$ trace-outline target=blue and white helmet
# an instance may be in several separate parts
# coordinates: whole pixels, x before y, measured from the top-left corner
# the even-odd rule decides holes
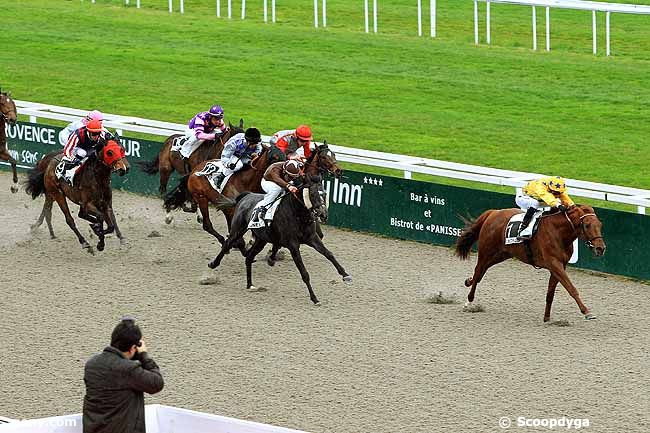
[[[213,105],[209,110],[210,115],[219,119],[222,119],[224,116],[224,111],[220,105]]]

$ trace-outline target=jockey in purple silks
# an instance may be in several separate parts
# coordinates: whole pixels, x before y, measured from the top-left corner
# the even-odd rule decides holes
[[[224,120],[224,112],[221,106],[217,105],[213,105],[208,112],[200,112],[191,119],[185,132],[186,139],[180,150],[180,154],[185,158],[189,158],[194,151],[206,140],[214,140],[219,135],[226,131],[226,126]]]

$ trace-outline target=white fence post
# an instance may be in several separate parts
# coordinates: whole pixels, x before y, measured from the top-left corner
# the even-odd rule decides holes
[[[242,0],[242,3],[241,8],[242,6],[241,13],[241,19],[244,20],[246,15],[246,0]]]
[[[377,0],[373,0],[373,17],[374,33],[377,33]]]
[[[478,0],[474,0],[474,27],[475,41],[475,45],[479,45],[479,39],[478,18]]]
[[[435,38],[437,33],[436,22],[437,18],[436,13],[436,0],[430,0],[430,36]]]
[[[322,0],[322,23],[323,27],[327,27],[327,19],[326,6],[327,0]]]
[[[268,0],[264,0],[263,9],[263,19],[266,24],[268,21]]]
[[[610,11],[606,12],[606,56],[610,56]]]
[[[318,0],[314,0],[314,27],[317,28],[318,28],[319,24],[318,23],[319,18],[318,15]]]
[[[172,14],[173,10],[172,0],[168,0],[168,10],[170,14],[171,12]]]
[[[231,19],[232,17],[232,0],[228,0],[228,19]]]
[[[221,18],[221,2],[220,0],[216,0],[216,14],[217,18]]]
[[[275,1],[277,0],[272,0],[272,22],[275,23],[276,21],[276,5]]]
[[[365,32],[368,33],[369,33],[369,14],[368,1],[370,0],[364,0],[364,7],[365,27]]]
[[[486,32],[487,44],[490,45],[491,43],[491,31],[490,27],[491,21],[490,6],[491,4],[489,0],[486,3]]]
[[[533,29],[532,27],[533,41],[533,50],[537,51],[537,28],[536,24],[537,20],[536,15],[536,7],[532,5],[532,23]]]
[[[184,0],[180,0],[180,13],[183,14],[184,14]]]
[[[138,9],[141,8],[141,1],[139,0],[136,1],[136,6]]]
[[[546,50],[550,52],[550,7],[547,6],[546,9]]]
[[[422,9],[421,0],[417,0],[417,5],[418,25],[418,36],[422,37]]]
[[[592,12],[592,23],[593,43],[593,54],[596,55],[597,53],[597,38],[596,17],[596,12],[594,9]]]

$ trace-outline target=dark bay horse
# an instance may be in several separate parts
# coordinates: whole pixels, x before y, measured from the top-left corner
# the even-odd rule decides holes
[[[234,198],[242,191],[263,192],[260,185],[265,171],[273,163],[285,160],[285,154],[275,146],[264,147],[262,152],[256,159],[252,161],[250,167],[238,171],[232,175],[221,193],[215,190],[205,176],[198,176],[194,174],[203,170],[208,162],[217,162],[218,160],[205,161],[197,165],[192,171],[191,175],[183,177],[178,186],[167,195],[164,206],[168,212],[184,206],[186,202],[191,201],[197,205],[201,213],[203,229],[218,239],[220,243],[224,244],[224,238],[214,228],[211,222],[209,212],[209,203],[218,204],[222,197]],[[232,208],[223,210],[228,226],[230,226],[234,210]]]
[[[546,298],[546,306],[544,316],[545,323],[550,319],[551,307],[558,282],[562,284],[576,302],[586,320],[595,318],[581,300],[577,289],[570,280],[566,272],[566,266],[573,252],[573,242],[578,238],[584,241],[596,256],[602,256],[606,248],[601,232],[602,225],[593,208],[585,205],[571,206],[566,212],[558,212],[540,217],[539,230],[529,242],[532,254],[530,259],[523,243],[504,245],[505,230],[509,220],[514,214],[522,212],[518,209],[487,210],[474,221],[469,221],[456,243],[456,255],[463,259],[467,259],[473,244],[478,240],[478,261],[472,277],[465,280],[465,286],[471,287],[468,297],[469,304],[473,302],[477,285],[482,279],[488,268],[514,256],[525,263],[538,267],[548,269],[550,273]]]
[[[308,289],[310,298],[315,305],[320,305],[310,282],[310,277],[304,265],[300,252],[300,245],[304,244],[313,248],[328,259],[333,265],[346,283],[352,282],[352,278],[339,263],[331,252],[326,248],[317,232],[317,220],[326,222],[328,214],[325,194],[320,176],[304,175],[297,194],[288,193],[283,196],[270,226],[251,230],[254,242],[245,255],[245,260],[247,275],[247,288],[251,290],[255,289],[252,282],[252,265],[256,256],[264,247],[268,243],[288,248],[305,284]],[[239,242],[247,231],[252,212],[256,204],[263,198],[263,194],[247,193],[242,193],[234,200],[224,197],[219,206],[224,207],[235,206],[233,219],[230,228],[229,235],[220,252],[208,266],[213,269],[219,266],[224,255]]]
[[[125,175],[129,170],[129,164],[125,157],[125,150],[116,140],[110,139],[105,142],[98,144],[96,151],[92,153],[76,174],[74,178],[74,186],[70,186],[67,182],[56,177],[55,170],[62,157],[62,151],[53,152],[45,156],[29,173],[29,177],[26,183],[26,191],[34,199],[40,195],[45,193],[45,200],[41,214],[31,229],[36,229],[46,220],[51,238],[55,237],[51,223],[51,211],[54,200],[58,204],[65,216],[66,222],[76,235],[82,247],[93,253],[93,249],[79,231],[68,207],[66,197],[80,206],[79,217],[90,222],[93,232],[100,238],[96,248],[101,252],[105,247],[104,239],[105,235],[115,232],[120,241],[124,239],[117,225],[112,205],[111,173],[116,172],[121,176]],[[103,228],[104,221],[107,227]]]
[[[152,175],[160,172],[160,180],[159,193],[163,196],[166,194],[168,181],[172,173],[176,170],[182,177],[190,173],[193,168],[204,161],[219,158],[226,142],[233,136],[244,131],[244,120],[240,119],[239,125],[235,126],[229,123],[227,130],[213,141],[207,141],[201,144],[191,155],[189,159],[185,161],[178,151],[171,151],[172,144],[176,138],[184,136],[181,134],[176,134],[172,135],[166,139],[159,153],[153,161],[139,161],[135,163],[146,173]]]
[[[17,111],[15,103],[12,99],[10,93],[0,92],[0,160],[8,161],[11,166],[13,177],[13,181],[14,185],[11,186],[11,192],[15,193],[19,190],[17,185],[18,181],[16,166],[16,161],[9,153],[7,148],[6,123],[15,124],[17,119]]]

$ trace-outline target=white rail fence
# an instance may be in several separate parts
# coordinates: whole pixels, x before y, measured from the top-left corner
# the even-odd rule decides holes
[[[330,144],[331,149],[335,152],[339,161],[402,171],[404,178],[411,179],[413,173],[470,181],[488,184],[520,188],[530,180],[543,176],[539,173],[529,173],[450,162],[346,147]],[[572,179],[567,179],[567,184],[571,189],[571,195],[636,206],[639,214],[646,214],[646,208],[650,207],[650,190],[641,189]],[[187,124],[172,123],[120,115],[104,113],[105,125],[116,130],[121,136],[124,131],[141,133],[164,137],[183,132]],[[63,107],[32,102],[15,100],[18,113],[29,117],[29,122],[36,123],[40,118],[70,122],[76,120],[87,114],[88,110]],[[263,136],[264,142],[268,143],[270,136]]]
[[[610,17],[612,12],[630,14],[650,15],[650,6],[641,5],[612,3],[576,0],[474,0],[474,28],[475,44],[479,45],[478,6],[479,1],[486,3],[485,9],[486,13],[486,40],[487,44],[491,44],[491,4],[510,4],[528,6],[532,7],[532,26],[533,50],[537,50],[537,20],[536,7],[545,7],[546,39],[546,51],[550,51],[550,8],[554,8],[578,10],[592,11],[592,45],[593,55],[597,54],[597,33],[596,29],[597,17],[597,12],[604,12],[606,25],[606,55],[611,56],[610,39]]]

